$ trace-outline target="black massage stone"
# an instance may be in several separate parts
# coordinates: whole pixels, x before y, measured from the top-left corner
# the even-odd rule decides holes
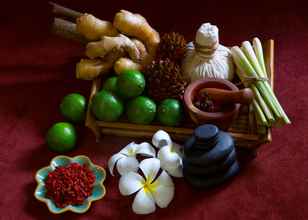
[[[194,146],[195,145],[197,140],[195,136],[194,135],[190,137],[189,137],[184,144],[184,154],[186,150],[187,152],[191,150]]]
[[[194,130],[194,134],[197,139],[198,140],[206,142],[214,138],[218,135],[219,131],[219,129],[214,125],[207,124],[198,127]]]
[[[188,150],[194,147],[194,149],[199,149],[203,151],[207,151],[211,149],[215,146],[217,141],[217,137],[219,133],[219,129],[216,126],[212,125],[203,125],[198,127],[194,130],[194,134],[186,141],[185,145],[185,149]]]
[[[185,173],[189,173],[195,175],[207,175],[225,172],[225,171],[229,169],[232,164],[236,161],[236,153],[234,148],[229,155],[225,158],[224,158],[220,161],[214,164],[206,166],[200,166],[189,163],[186,158],[183,158],[183,168]]]
[[[237,161],[235,161],[226,172],[222,173],[219,173],[215,175],[204,175],[198,176],[200,175],[194,175],[189,172],[187,174],[183,169],[185,179],[193,186],[197,188],[210,188],[221,184],[233,177],[239,172],[239,166]]]
[[[217,163],[227,157],[231,152],[234,148],[234,142],[232,138],[228,133],[220,131],[217,137],[216,136],[217,140],[216,145],[209,150],[208,151],[197,148],[196,149],[194,145],[189,148],[186,147],[188,146],[184,146],[184,154],[186,161],[192,164],[203,166],[210,165]]]

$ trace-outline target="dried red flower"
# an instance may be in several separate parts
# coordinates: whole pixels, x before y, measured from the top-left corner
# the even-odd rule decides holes
[[[70,165],[57,167],[55,170],[49,173],[45,182],[46,191],[46,197],[52,199],[58,208],[62,208],[68,205],[79,205],[83,203],[85,199],[91,195],[93,187],[95,180],[95,176],[93,172],[85,165],[81,165],[77,163],[71,163]]]

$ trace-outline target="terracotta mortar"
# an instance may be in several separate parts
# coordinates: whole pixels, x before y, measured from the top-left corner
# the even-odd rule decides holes
[[[193,104],[193,101],[198,94],[201,89],[206,88],[215,88],[236,91],[240,90],[234,84],[227,80],[219,79],[205,78],[207,79],[198,80],[192,83],[186,88],[184,96],[184,100],[186,108],[192,120],[198,125],[204,124],[208,123],[217,125],[220,129],[227,130],[233,121],[238,115],[240,107],[240,105],[238,102],[237,104],[233,103],[228,104],[227,110],[220,112],[206,112],[199,109]]]

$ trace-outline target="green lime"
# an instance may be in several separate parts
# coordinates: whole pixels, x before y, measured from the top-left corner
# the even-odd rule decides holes
[[[140,96],[130,101],[127,106],[127,112],[128,120],[133,123],[140,124],[150,124],[153,120],[155,118],[156,110],[156,106],[155,102],[150,99],[150,98],[142,96]]]
[[[73,122],[80,122],[84,120],[86,111],[86,98],[83,96],[77,93],[72,93],[67,95],[63,98],[63,99],[60,105],[60,111],[63,116],[68,120],[72,121]]]
[[[55,124],[48,130],[46,138],[47,145],[48,145],[50,150],[61,153],[69,151],[74,149],[76,142],[76,132],[74,127],[72,124],[65,122],[59,122]]]
[[[158,112],[157,117],[160,123],[161,123],[164,125],[170,126],[174,126],[179,125],[180,121],[181,121],[183,112],[182,109],[181,103],[177,100],[175,99],[166,99],[162,101],[158,108]]]
[[[102,89],[115,93],[116,92],[116,88],[117,78],[118,78],[117,76],[113,76],[113,77],[108,78],[104,83],[102,87]]]
[[[122,97],[127,99],[129,98],[133,98],[138,96],[141,95],[144,90],[145,86],[145,79],[142,73],[138,71],[134,70],[126,70],[120,75],[119,76],[117,82],[117,94]]]
[[[121,100],[116,96],[110,92],[105,90],[101,90],[101,91],[97,93],[93,99],[93,101],[91,107],[92,111],[96,117],[98,119],[104,121],[116,121],[122,115],[123,111],[123,104]]]

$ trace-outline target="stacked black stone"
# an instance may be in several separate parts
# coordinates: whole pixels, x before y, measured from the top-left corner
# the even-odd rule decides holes
[[[234,146],[234,139],[226,132],[221,131],[214,125],[206,124],[196,128],[193,135],[186,142],[184,146],[183,171],[185,179],[193,186],[199,188],[209,188],[221,184],[237,174],[239,170],[239,166],[236,157],[236,152]]]

